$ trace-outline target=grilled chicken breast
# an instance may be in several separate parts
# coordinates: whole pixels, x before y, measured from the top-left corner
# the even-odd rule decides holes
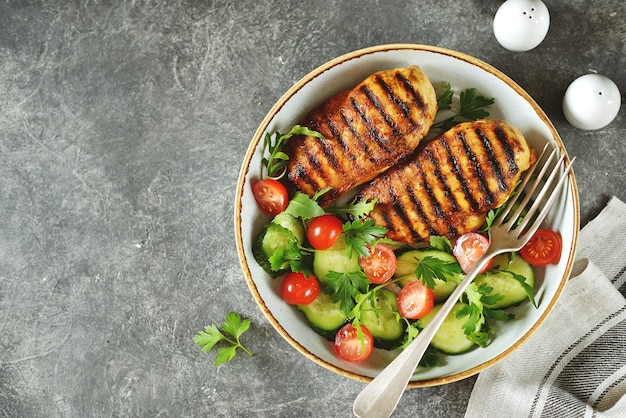
[[[309,136],[291,137],[284,150],[289,157],[287,169],[287,182],[291,189],[300,191],[311,196],[320,190],[329,187],[333,189],[325,194],[317,201],[323,206],[327,206],[343,193],[372,179],[407,156],[412,154],[431,126],[437,111],[437,99],[433,86],[418,66],[381,71],[371,75],[353,89],[338,94],[310,113],[300,124],[323,134],[324,140]]]
[[[521,175],[536,159],[536,153],[528,145],[521,132],[509,123],[499,120],[481,120],[459,124],[427,144],[411,158],[364,185],[357,197],[359,201],[377,198],[378,202],[369,216],[378,224],[387,228],[389,238],[405,243],[428,242],[430,235],[445,236],[451,238],[476,230],[483,224],[487,213],[504,203],[513,190]]]

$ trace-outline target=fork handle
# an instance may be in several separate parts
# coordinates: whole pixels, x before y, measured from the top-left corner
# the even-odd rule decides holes
[[[403,351],[372,380],[361,392],[356,398],[353,405],[353,413],[360,418],[386,418],[391,416],[409,381],[434,336],[453,307],[473,280],[490,259],[502,251],[492,251],[488,249],[448,298],[434,318]]]

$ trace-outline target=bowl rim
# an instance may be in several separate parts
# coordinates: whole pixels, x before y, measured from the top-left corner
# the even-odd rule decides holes
[[[237,251],[241,267],[250,292],[266,318],[275,329],[288,343],[302,354],[317,364],[339,375],[363,382],[370,382],[373,378],[345,370],[318,357],[300,344],[284,329],[269,309],[260,295],[251,273],[245,253],[241,224],[243,191],[252,158],[270,123],[276,115],[291,98],[310,81],[338,65],[363,56],[383,52],[407,50],[430,52],[461,60],[484,70],[503,81],[529,104],[549,130],[556,144],[565,155],[565,161],[570,160],[561,138],[546,114],[530,95],[509,77],[493,66],[479,59],[465,53],[441,47],[421,44],[401,43],[393,43],[367,47],[343,54],[319,66],[304,76],[287,90],[271,108],[261,122],[248,146],[238,177],[234,209],[234,222]],[[424,380],[410,381],[407,386],[412,388],[434,386],[455,382],[476,374],[494,365],[512,352],[525,342],[545,320],[559,299],[571,273],[578,240],[580,215],[578,190],[573,170],[569,174],[569,186],[574,209],[573,218],[572,245],[567,255],[568,259],[563,275],[554,295],[538,319],[516,342],[499,354],[484,362],[464,371],[446,376]]]

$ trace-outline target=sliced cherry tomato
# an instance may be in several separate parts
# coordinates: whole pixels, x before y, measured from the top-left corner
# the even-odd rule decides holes
[[[312,247],[319,250],[324,250],[330,248],[336,241],[342,232],[343,224],[339,218],[333,215],[325,214],[312,219],[307,229],[307,238]]]
[[[560,258],[562,250],[562,243],[559,234],[552,230],[548,229],[538,229],[529,241],[520,251],[522,258],[534,266],[543,266],[558,262]]]
[[[363,340],[359,338],[357,328],[352,325],[352,323],[349,323],[340,328],[336,334],[334,344],[335,350],[338,356],[342,359],[351,362],[359,362],[364,360],[370,355],[373,350],[373,344],[374,340],[370,331],[365,326],[360,325],[363,335]]]
[[[252,189],[254,197],[260,210],[265,213],[274,216],[282,212],[287,207],[288,201],[288,193],[284,185],[279,181],[272,179],[263,179],[253,184]]]
[[[402,288],[398,294],[398,312],[404,317],[410,319],[418,319],[423,317],[429,313],[433,308],[434,304],[434,294],[432,290],[426,286],[420,281],[420,280],[412,281]]]
[[[306,305],[312,303],[318,296],[320,289],[319,283],[315,276],[306,277],[303,273],[297,272],[291,272],[284,277],[281,287],[281,296],[287,303],[291,304]]]
[[[459,263],[464,273],[468,273],[474,265],[486,251],[489,246],[489,239],[484,235],[474,232],[470,232],[459,237],[454,244],[453,254]],[[481,273],[485,271],[490,267],[491,259],[480,272]]]
[[[369,281],[375,284],[381,284],[389,280],[393,275],[397,264],[397,260],[394,252],[391,247],[383,244],[376,244],[373,248],[369,246],[370,256],[368,257],[363,257],[359,258],[359,264],[363,269]]]

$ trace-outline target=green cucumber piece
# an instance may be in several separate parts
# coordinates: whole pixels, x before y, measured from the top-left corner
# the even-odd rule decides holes
[[[475,283],[479,286],[483,284],[493,288],[491,294],[498,294],[505,297],[491,304],[487,304],[490,308],[497,309],[503,309],[520,303],[527,299],[528,295],[519,281],[513,277],[513,273],[524,278],[526,284],[534,289],[535,277],[534,268],[518,254],[514,253],[506,253],[494,257],[492,264],[492,268],[488,271],[477,276]]]
[[[269,258],[273,255],[277,248],[286,246],[292,242],[298,240],[290,230],[274,222],[267,223],[263,230],[254,243],[252,249],[253,256],[259,265],[272,277],[276,277],[286,272],[289,267],[289,263],[285,263],[277,270],[272,270]]]
[[[303,224],[300,219],[295,217],[289,213],[283,211],[277,215],[273,218],[272,222],[280,225],[292,232],[293,234],[300,243],[304,242],[305,236],[305,229]]]
[[[352,257],[348,257],[346,253],[345,242],[345,238],[342,233],[333,246],[326,250],[316,250],[313,257],[313,272],[317,279],[322,283],[328,283],[327,273],[333,271],[341,273],[359,271],[361,268],[358,259],[358,255],[353,250]]]
[[[403,287],[410,282],[419,279],[415,276],[414,272],[421,260],[427,257],[435,258],[445,263],[453,263],[458,264],[454,256],[444,251],[431,249],[425,250],[411,250],[402,254],[397,257],[397,264],[394,276],[399,279],[398,284]],[[457,286],[463,276],[459,274],[446,275],[446,280],[435,278],[435,287],[432,289],[435,297],[435,302],[441,302],[447,299]]]
[[[313,329],[320,335],[329,340],[333,340],[338,329],[345,324],[347,320],[347,316],[340,308],[340,302],[334,302],[332,296],[324,292],[320,291],[317,297],[312,303],[305,305],[297,305],[298,309],[302,312]]]
[[[444,320],[441,326],[437,331],[431,343],[431,345],[440,351],[447,354],[460,354],[466,352],[475,346],[475,343],[469,340],[465,334],[463,328],[464,323],[468,320],[468,316],[457,318],[455,312],[467,305],[459,302],[454,305],[451,311]],[[436,305],[428,315],[418,320],[418,326],[421,330],[428,325],[443,305]]]
[[[379,289],[362,302],[361,309],[360,323],[368,329],[374,338],[374,345],[379,348],[390,349],[397,348],[402,342],[400,338],[404,336],[405,326],[405,322],[398,317],[397,297],[392,291],[383,288]]]

